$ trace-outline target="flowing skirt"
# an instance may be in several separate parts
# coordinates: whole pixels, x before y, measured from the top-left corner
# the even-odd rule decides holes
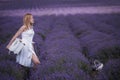
[[[32,60],[32,54],[36,55],[35,50],[34,52],[34,48],[32,44],[33,43],[29,43],[27,44],[26,44],[19,54],[16,56],[16,62],[24,66],[29,67],[33,67],[34,64]]]

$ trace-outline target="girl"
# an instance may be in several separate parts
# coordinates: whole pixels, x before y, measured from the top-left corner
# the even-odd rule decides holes
[[[21,27],[13,37],[10,41],[6,48],[8,49],[12,43],[17,37],[21,35],[22,39],[22,42],[26,43],[25,44],[24,48],[22,49],[20,53],[16,56],[16,62],[20,64],[21,66],[26,67],[36,67],[36,65],[40,64],[39,58],[37,56],[34,50],[33,43],[35,42],[32,41],[34,36],[34,32],[33,28],[34,20],[32,14],[28,13],[24,15],[23,22],[23,26],[21,26]]]

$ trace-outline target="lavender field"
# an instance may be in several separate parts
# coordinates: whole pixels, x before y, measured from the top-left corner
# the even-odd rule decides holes
[[[35,32],[34,40],[32,40],[36,42],[35,45],[35,50],[41,62],[42,63],[38,66],[36,71],[32,69],[31,68],[31,73],[30,80],[119,80],[120,78],[120,63],[119,65],[120,57],[120,9],[119,0],[110,0],[108,3],[108,0],[105,0],[106,3],[103,1],[92,0],[88,2],[88,0],[74,0],[76,1],[70,0],[71,1],[65,0],[47,0],[49,1],[45,0],[44,1],[40,0],[29,1],[17,0],[1,0],[0,3],[0,14],[1,12],[0,21],[0,80],[23,80],[24,72],[25,72],[21,67],[20,65],[15,62],[15,59],[16,55],[10,54],[8,54],[8,50],[5,47],[16,32],[22,25],[22,19],[24,14],[30,11],[33,15],[35,20],[34,28]],[[102,69],[98,71],[93,71],[92,69],[93,61],[96,59],[103,63],[104,65]],[[89,12],[84,12],[87,11]]]

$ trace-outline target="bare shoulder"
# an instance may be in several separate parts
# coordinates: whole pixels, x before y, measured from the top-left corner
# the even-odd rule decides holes
[[[25,29],[25,25],[22,25],[21,28],[24,29]]]
[[[19,30],[22,31],[24,31],[25,30],[25,26],[23,25],[22,25]]]

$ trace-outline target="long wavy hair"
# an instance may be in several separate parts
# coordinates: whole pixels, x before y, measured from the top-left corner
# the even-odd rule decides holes
[[[23,20],[23,25],[25,25],[27,30],[28,29],[29,29],[30,26],[33,26],[33,22],[32,24],[30,20],[32,16],[32,14],[28,13],[24,15]]]

